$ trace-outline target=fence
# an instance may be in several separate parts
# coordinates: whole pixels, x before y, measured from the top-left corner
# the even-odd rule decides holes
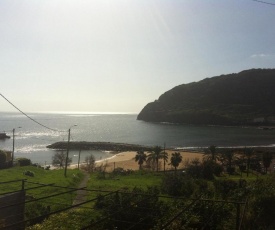
[[[0,229],[23,229],[41,221],[55,214],[62,213],[69,211],[71,213],[77,210],[83,210],[79,214],[83,220],[80,224],[79,229],[108,229],[108,226],[121,226],[116,229],[182,229],[196,226],[193,221],[194,216],[204,216],[201,220],[196,223],[200,229],[209,229],[209,226],[214,226],[218,216],[226,215],[223,211],[228,209],[234,214],[225,218],[235,218],[230,222],[234,224],[233,229],[241,229],[242,220],[245,215],[246,205],[247,201],[244,202],[206,199],[202,197],[198,197],[194,199],[177,198],[168,196],[161,196],[151,193],[144,193],[121,191],[112,191],[90,190],[83,188],[79,188],[87,192],[87,199],[82,202],[74,202],[76,191],[80,189],[59,186],[52,184],[44,184],[32,182],[25,180],[15,180],[17,181],[0,182],[0,188],[5,185],[6,191],[0,195]],[[152,222],[157,216],[157,223]],[[103,205],[105,208],[103,213],[102,210]],[[169,209],[166,204],[170,204]]]

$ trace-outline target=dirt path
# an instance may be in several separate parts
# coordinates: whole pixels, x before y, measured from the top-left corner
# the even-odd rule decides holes
[[[78,190],[75,198],[73,202],[73,205],[76,205],[81,203],[85,201],[86,201],[87,191],[85,189],[81,189],[79,190]],[[82,188],[87,186],[87,183],[89,179],[89,174],[86,172],[82,172],[84,173],[84,177],[78,187],[78,188]]]

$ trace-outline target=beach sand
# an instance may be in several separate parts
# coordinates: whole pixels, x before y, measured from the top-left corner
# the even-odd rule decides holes
[[[114,168],[118,168],[119,167],[124,169],[125,170],[138,170],[139,166],[135,159],[137,152],[121,152],[109,158],[98,161],[96,161],[96,166],[106,165],[107,163],[106,170],[106,171],[111,172]],[[182,161],[178,168],[183,168],[184,164],[187,160],[191,161],[191,160],[196,158],[200,160],[201,161],[203,157],[203,153],[201,152],[181,151],[177,151],[176,152],[180,152],[182,157]],[[173,150],[165,150],[168,154],[168,162],[166,162],[166,167],[165,165],[166,170],[169,170],[174,169],[170,164],[169,166],[171,154],[175,152],[176,151]],[[159,162],[160,167],[159,170],[163,170],[164,168],[163,162],[161,159]],[[143,165],[145,166],[145,162]]]

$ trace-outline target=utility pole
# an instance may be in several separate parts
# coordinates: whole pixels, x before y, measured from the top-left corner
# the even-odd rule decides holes
[[[166,144],[164,141],[164,149],[163,154],[164,168],[164,174],[165,172],[165,168],[166,154],[165,150],[166,146]]]
[[[68,159],[69,149],[70,135],[70,127],[68,131],[68,136],[67,149],[65,163],[65,167],[64,176],[67,177],[67,169]]]
[[[67,149],[65,163],[65,167],[64,176],[67,177],[67,169],[68,159],[69,151],[70,137],[70,133],[71,129],[73,126],[77,126],[78,125],[74,125],[70,127],[68,131],[68,136]]]
[[[15,145],[15,129],[14,127],[12,131],[13,133],[13,146],[12,150],[11,163],[12,168],[13,166],[14,157]],[[20,128],[22,127],[17,127]]]
[[[15,128],[13,128],[13,142],[12,155],[11,164],[13,168],[14,155],[14,151],[15,141]]]
[[[79,151],[78,164],[78,171],[79,169],[80,159],[81,149]]]

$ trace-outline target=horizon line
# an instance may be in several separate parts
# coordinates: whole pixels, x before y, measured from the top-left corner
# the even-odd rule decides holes
[[[100,112],[84,111],[29,111],[25,113],[29,113],[52,114],[66,114],[71,115],[69,114],[76,115],[84,115],[82,114],[89,115],[109,115],[115,114],[119,115],[128,114],[132,114],[134,115],[139,113],[137,112],[106,112],[98,111]],[[18,113],[20,112],[14,111],[0,111],[0,113]]]

